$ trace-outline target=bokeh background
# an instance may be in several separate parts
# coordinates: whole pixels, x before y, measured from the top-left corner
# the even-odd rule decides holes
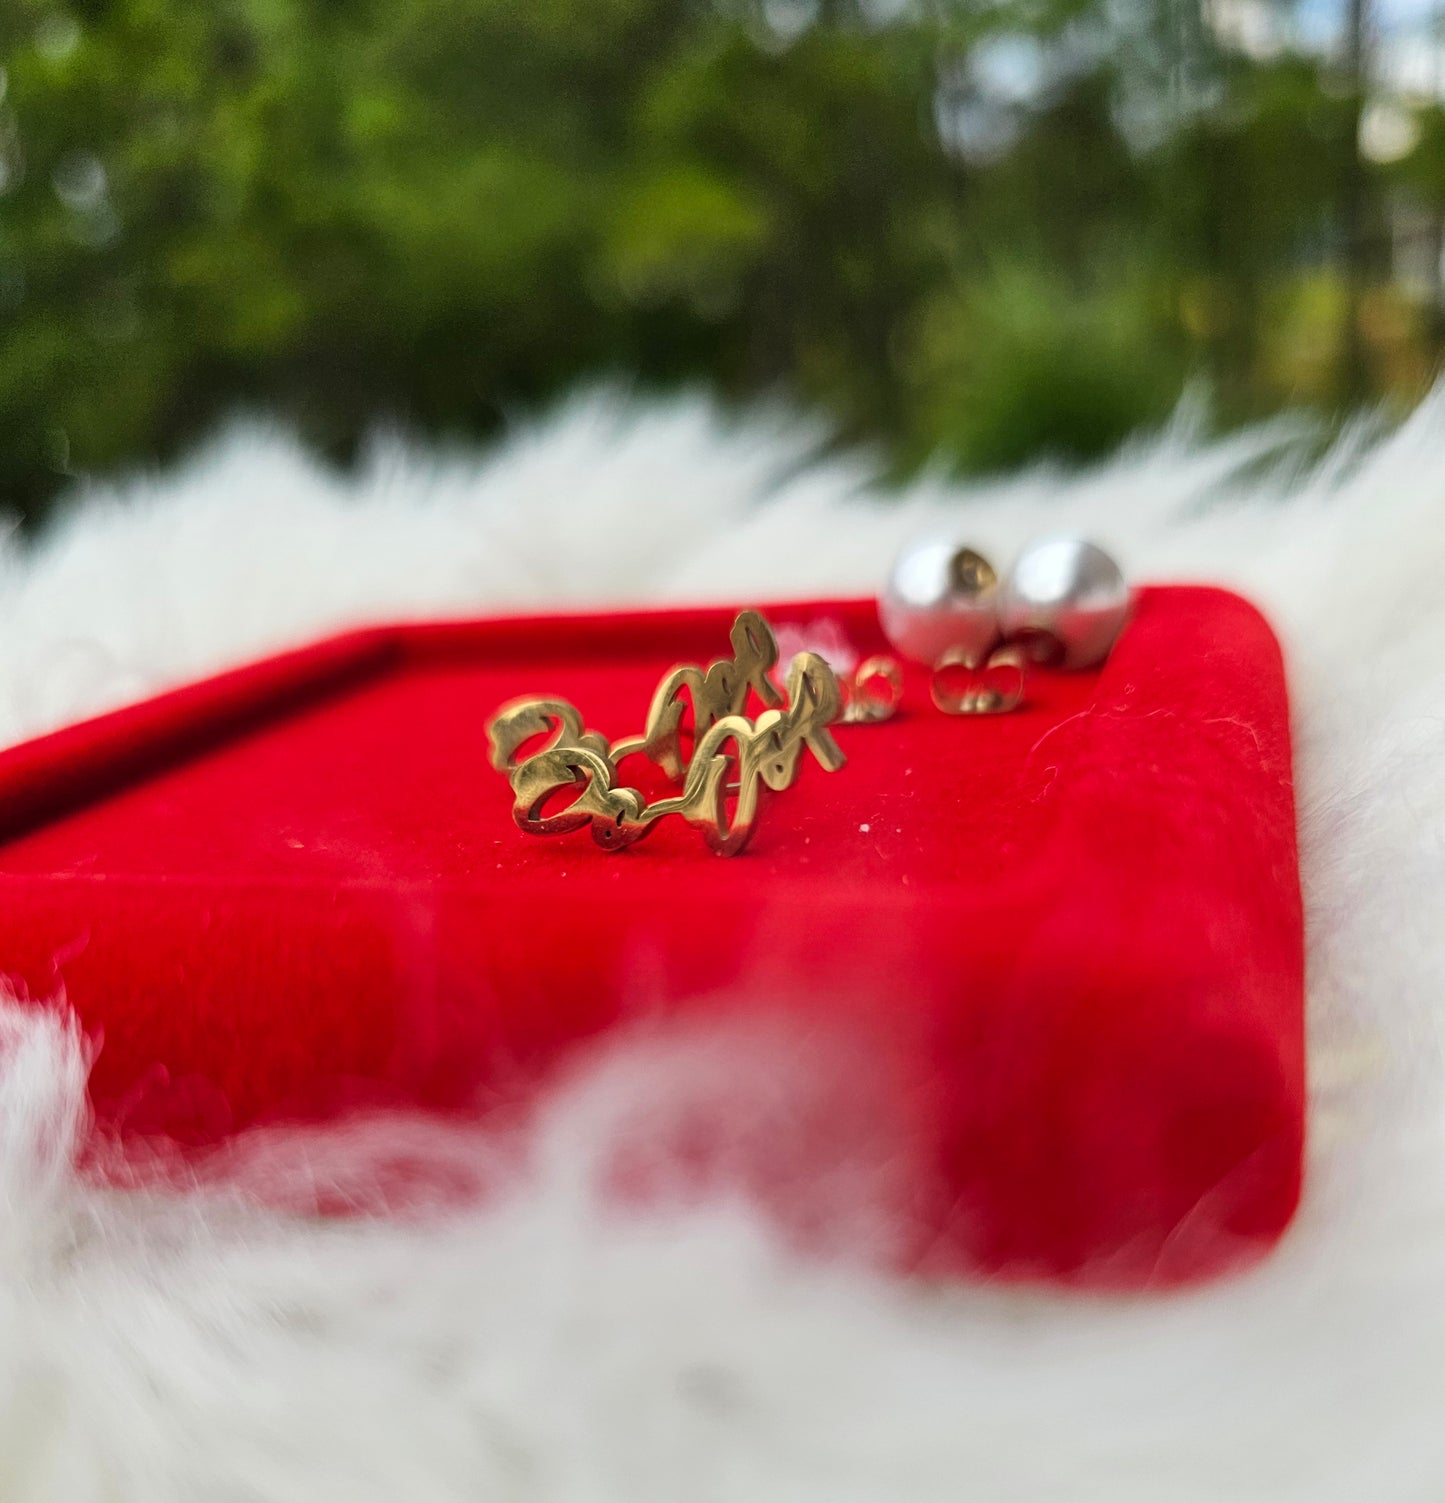
[[[1369,401],[1402,411],[1428,387],[1445,344],[1445,0],[300,0],[6,0],[0,11],[0,504],[34,522],[75,479],[162,462],[236,411],[276,413],[341,464],[379,423],[425,438],[477,440],[585,381],[705,385],[728,400],[781,394],[821,413],[840,443],[872,442],[899,476],[931,460],[977,474],[1047,455],[1086,460],[1165,417],[1191,389],[1218,427],[1290,406],[1337,418]]]

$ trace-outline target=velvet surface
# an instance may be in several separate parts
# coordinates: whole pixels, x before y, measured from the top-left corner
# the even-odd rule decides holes
[[[850,765],[830,776],[808,758],[794,788],[766,799],[749,852],[721,860],[675,819],[631,851],[608,856],[583,835],[529,841],[512,826],[510,788],[487,764],[486,720],[501,702],[523,692],[562,695],[609,737],[640,731],[653,684],[672,662],[724,656],[732,613],[716,610],[388,628],[335,640],[18,748],[0,758],[0,969],[36,1000],[64,993],[100,1044],[91,1090],[102,1129],[211,1143],[248,1124],[385,1101],[469,1111],[516,1099],[591,1035],[646,1017],[752,1010],[860,1042],[878,1082],[868,1108],[920,1161],[914,1263],[1125,1284],[1190,1277],[1251,1257],[1279,1236],[1298,1201],[1304,1122],[1303,951],[1285,684],[1277,642],[1254,608],[1222,590],[1149,588],[1101,673],[1035,676],[1026,709],[1004,718],[950,719],[931,709],[923,675],[911,674],[899,719],[836,732]],[[860,655],[883,648],[872,603],[820,602],[767,609],[776,626],[842,632]]]

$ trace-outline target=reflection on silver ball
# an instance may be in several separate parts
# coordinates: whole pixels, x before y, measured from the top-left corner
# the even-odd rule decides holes
[[[1024,551],[1005,578],[999,592],[1000,623],[1006,637],[1023,641],[1037,660],[1070,669],[1095,667],[1106,658],[1126,621],[1131,594],[1118,564],[1099,547],[1082,539],[1065,537],[1038,542]]]
[[[884,633],[895,650],[906,658],[932,667],[951,649],[982,657],[997,641],[1000,634],[997,614],[998,580],[994,569],[981,555],[948,536],[916,540],[899,555],[878,605]]]

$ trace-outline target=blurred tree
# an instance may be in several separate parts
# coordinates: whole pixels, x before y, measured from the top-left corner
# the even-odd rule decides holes
[[[1366,394],[1367,380],[1361,312],[1370,272],[1368,217],[1369,178],[1362,150],[1362,127],[1370,90],[1371,15],[1368,0],[1346,0],[1341,94],[1344,102],[1345,128],[1340,166],[1340,219],[1345,295],[1343,308],[1341,379],[1344,397],[1357,401]]]
[[[1430,341],[1437,349],[1445,347],[1445,107],[1437,103],[1420,111],[1416,121],[1418,133],[1414,146],[1396,165],[1392,174],[1395,181],[1421,208],[1427,218],[1428,232],[1426,255]]]
[[[731,14],[658,0],[410,0],[404,5],[245,0],[191,10],[156,0],[97,1],[62,15],[45,0],[20,0],[0,24],[9,85],[2,126],[14,161],[0,211],[0,496],[30,510],[67,474],[170,452],[238,402],[277,406],[328,452],[344,456],[377,417],[432,431],[484,434],[509,406],[544,399],[587,371],[620,369],[658,380],[713,375],[727,391],[747,392],[790,380],[860,434],[896,424],[900,392],[891,333],[903,312],[944,267],[931,225],[958,175],[928,128],[931,53],[925,28],[812,25],[785,46],[751,10]]]
[[[436,435],[487,435],[509,410],[545,401],[582,377],[617,372],[651,382],[706,380],[729,396],[785,389],[831,413],[843,437],[881,439],[905,466],[940,448],[965,469],[1011,465],[1041,451],[1087,457],[1167,410],[1193,368],[1209,371],[1227,417],[1245,417],[1304,394],[1327,400],[1349,382],[1298,383],[1301,362],[1278,357],[1282,339],[1302,349],[1339,297],[1295,295],[1323,279],[1359,303],[1351,224],[1381,175],[1355,148],[1366,79],[1342,92],[1316,57],[1239,41],[1205,0],[542,0],[223,0],[194,8],[158,0],[12,0],[0,13],[0,502],[37,516],[66,477],[165,458],[238,405],[274,409],[342,460],[378,419]],[[1394,178],[1400,191],[1445,217],[1445,170],[1427,111],[1419,148]]]
[[[1151,219],[1161,234],[1160,263],[1174,273],[1181,321],[1211,375],[1224,410],[1242,418],[1258,411],[1261,344],[1275,335],[1266,316],[1271,296],[1281,281],[1315,266],[1334,251],[1325,234],[1338,201],[1341,159],[1354,124],[1350,102],[1325,89],[1322,69],[1315,60],[1288,54],[1271,60],[1230,59],[1227,107],[1198,113],[1156,148],[1150,180],[1156,195]]]

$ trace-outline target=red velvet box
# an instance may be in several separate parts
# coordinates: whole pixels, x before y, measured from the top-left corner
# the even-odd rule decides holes
[[[501,702],[525,692],[565,696],[611,737],[640,731],[653,684],[671,663],[726,656],[731,612],[717,610],[388,627],[354,634],[211,680],[0,755],[0,968],[28,998],[66,997],[101,1042],[91,1086],[101,1127],[213,1142],[241,1126],[375,1100],[466,1110],[499,1084],[541,1080],[581,1041],[630,1018],[761,1009],[862,1041],[913,1122],[922,1157],[917,1264],[1129,1284],[1209,1273],[1265,1250],[1287,1225],[1300,1193],[1304,1090],[1302,930],[1284,677],[1276,639],[1253,607],[1217,589],[1144,589],[1118,647],[1099,673],[1036,676],[1026,709],[1005,717],[948,718],[931,709],[923,675],[912,675],[898,719],[836,731],[850,765],[831,776],[807,758],[797,785],[768,799],[747,853],[720,859],[676,819],[628,852],[604,854],[583,834],[538,841],[514,828],[507,782],[488,767],[487,720]],[[861,655],[885,648],[871,602],[768,607],[775,626],[837,626]]]

